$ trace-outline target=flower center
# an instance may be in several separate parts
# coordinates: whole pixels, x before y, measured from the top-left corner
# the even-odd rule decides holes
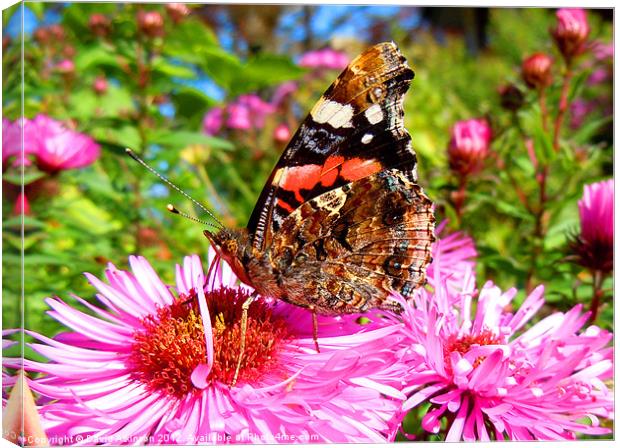
[[[161,391],[179,398],[198,390],[192,385],[191,374],[198,365],[207,362],[204,330],[195,292],[187,295],[182,295],[171,305],[159,308],[157,312],[142,319],[143,329],[134,332],[134,342],[129,360],[135,378],[145,384],[153,391]],[[211,292],[205,292],[212,325],[214,341],[214,358],[209,380],[231,384],[240,354],[241,319],[241,305],[250,296],[241,289],[222,288]],[[277,354],[289,335],[284,320],[273,316],[269,307],[263,301],[257,300],[249,306],[245,350],[239,373],[238,383],[257,381],[265,374],[278,369]]]
[[[502,342],[500,338],[488,330],[483,330],[482,332],[476,335],[465,335],[459,338],[454,335],[449,338],[444,346],[443,355],[444,353],[444,363],[449,374],[452,375],[452,368],[450,356],[453,352],[457,352],[461,354],[467,353],[473,345],[481,346],[486,345],[501,344]],[[475,361],[473,365],[474,368],[481,364],[485,357],[480,355]]]

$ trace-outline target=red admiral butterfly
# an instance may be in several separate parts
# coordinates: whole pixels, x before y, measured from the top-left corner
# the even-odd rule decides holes
[[[425,282],[425,269],[431,259],[430,249],[434,238],[434,219],[432,203],[416,182],[416,156],[411,146],[411,139],[403,124],[403,100],[414,74],[394,43],[381,43],[370,48],[353,60],[321,97],[288,145],[266,183],[246,228],[242,229],[219,228],[217,232],[204,231],[216,251],[229,265],[237,276],[262,296],[275,298],[310,309],[313,313],[315,343],[317,339],[316,314],[358,313],[374,308],[398,311],[399,305],[388,300],[391,293],[396,291],[406,297]],[[240,354],[233,385],[236,381],[244,351],[247,311],[253,296],[243,306]]]

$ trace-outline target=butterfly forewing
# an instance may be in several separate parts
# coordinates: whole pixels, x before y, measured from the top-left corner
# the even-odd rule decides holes
[[[387,168],[399,168],[411,181],[415,181],[416,156],[411,147],[411,140],[403,124],[403,98],[414,75],[394,43],[383,43],[372,47],[353,60],[320,99],[303,122],[282,155],[264,188],[247,225],[254,248],[264,251],[269,245],[274,233],[278,231],[285,218],[302,204],[326,192],[379,172]]]

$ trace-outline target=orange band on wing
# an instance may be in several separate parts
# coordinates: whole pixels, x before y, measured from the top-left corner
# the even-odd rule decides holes
[[[343,163],[340,174],[345,180],[354,181],[369,176],[382,170],[383,168],[380,162],[379,162],[374,159],[369,159],[353,158]]]
[[[293,207],[285,201],[278,197],[277,204],[279,206],[288,212],[291,213],[294,211]]]
[[[343,164],[345,158],[342,156],[329,156],[323,166],[321,174],[321,184],[326,187],[333,185],[337,178],[339,173],[338,167]]]
[[[310,165],[306,165],[290,167],[286,168],[282,176],[280,187],[284,189],[295,193],[295,197],[300,203],[304,202],[304,198],[300,195],[300,190],[304,189],[307,190],[314,188],[320,181],[321,171],[322,166],[312,164]]]

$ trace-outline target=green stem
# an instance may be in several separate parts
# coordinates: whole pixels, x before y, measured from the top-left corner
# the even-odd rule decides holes
[[[568,96],[570,84],[570,81],[573,75],[570,61],[566,61],[566,69],[564,73],[562,89],[558,107],[558,113],[555,121],[553,141],[553,147],[556,152],[559,150],[559,144],[560,132],[564,117],[569,105],[568,100]]]
[[[602,286],[604,279],[604,274],[599,270],[595,270],[592,272],[593,282],[593,295],[592,300],[590,306],[590,316],[588,322],[589,324],[593,324],[597,317],[601,298],[603,297],[604,293]]]

